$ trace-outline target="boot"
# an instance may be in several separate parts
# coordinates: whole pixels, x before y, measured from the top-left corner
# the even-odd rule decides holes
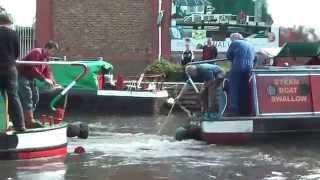
[[[31,128],[42,128],[43,126],[41,122],[35,120],[34,118],[33,111],[26,111],[25,114],[25,121],[26,127],[30,129]]]
[[[15,131],[19,133],[27,131],[26,130],[26,128],[24,127],[18,127],[13,129],[15,130]]]

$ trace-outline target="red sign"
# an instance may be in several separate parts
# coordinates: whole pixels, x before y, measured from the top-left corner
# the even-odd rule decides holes
[[[314,112],[320,112],[320,74],[315,74],[310,76],[311,88],[312,100],[313,104],[313,108]]]
[[[302,75],[272,76],[257,76],[257,82],[258,102],[260,113],[283,113],[306,112],[312,112],[313,110],[312,106],[311,93],[310,78],[306,75]]]

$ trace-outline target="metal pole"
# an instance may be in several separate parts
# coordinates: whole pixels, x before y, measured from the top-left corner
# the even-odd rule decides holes
[[[226,61],[230,61],[226,58],[221,58],[223,59],[216,59],[206,60],[198,61],[190,62],[186,65],[202,64],[206,63],[210,63],[211,64],[212,63],[213,64],[217,62]]]
[[[158,47],[159,45],[158,56],[158,61],[161,61],[162,49],[162,24],[161,22],[158,26],[158,30],[159,34],[158,35],[159,40]],[[159,0],[159,2],[158,15],[160,15],[162,8],[162,0]]]

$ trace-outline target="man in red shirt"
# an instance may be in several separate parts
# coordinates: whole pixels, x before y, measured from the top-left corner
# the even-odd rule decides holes
[[[213,44],[212,40],[210,38],[207,40],[207,44],[203,47],[202,60],[209,60],[216,59],[218,54],[217,49]]]
[[[40,127],[42,125],[37,121],[35,121],[33,113],[39,100],[39,93],[35,83],[36,79],[43,81],[50,87],[54,86],[55,82],[51,72],[48,65],[21,65],[19,68],[19,93],[21,100],[26,122],[26,126],[30,128]],[[44,48],[36,48],[31,50],[22,60],[25,61],[42,61],[47,62],[50,56],[54,55],[59,49],[57,42],[50,41],[45,44]]]

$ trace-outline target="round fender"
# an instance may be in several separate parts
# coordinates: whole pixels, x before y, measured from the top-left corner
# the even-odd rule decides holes
[[[76,123],[71,123],[73,124],[68,124],[67,131],[67,137],[75,137],[79,135],[80,133],[80,131],[81,127],[80,129],[80,124]]]
[[[189,125],[187,126],[177,128],[175,135],[175,139],[179,141],[189,139],[201,140],[201,130],[199,126]]]
[[[80,132],[78,136],[79,138],[83,139],[87,139],[89,135],[89,128],[87,124],[85,123],[81,123],[80,126]]]
[[[183,127],[180,127],[176,129],[175,135],[175,139],[179,141],[181,141],[187,139],[188,139],[188,135],[187,131],[188,131],[187,129]]]

